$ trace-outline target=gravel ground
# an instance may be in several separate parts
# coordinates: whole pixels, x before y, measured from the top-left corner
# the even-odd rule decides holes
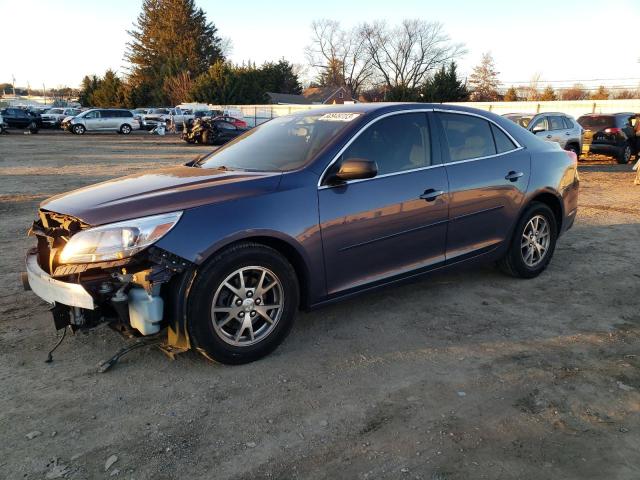
[[[274,354],[254,364],[236,367],[216,365],[190,352],[172,362],[154,348],[136,349],[107,374],[96,373],[96,365],[119,349],[126,341],[106,327],[69,337],[59,348],[51,365],[43,362],[57,338],[45,304],[19,286],[23,255],[33,241],[24,235],[41,200],[52,194],[144,169],[186,161],[204,150],[181,143],[176,137],[97,135],[79,137],[52,131],[37,135],[0,135],[0,248],[2,289],[0,304],[0,478],[251,479],[480,479],[639,479],[640,470],[640,186],[634,186],[632,168],[598,161],[582,166],[580,210],[575,227],[561,239],[549,269],[536,280],[522,281],[506,277],[490,267],[448,274],[352,300],[300,316],[289,338]]]

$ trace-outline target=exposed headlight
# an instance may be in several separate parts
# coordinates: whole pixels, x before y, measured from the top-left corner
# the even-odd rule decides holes
[[[61,263],[86,263],[116,260],[130,257],[156,242],[172,229],[180,219],[182,212],[173,212],[165,214],[139,218],[105,225],[81,231],[74,235],[62,250],[59,259]]]

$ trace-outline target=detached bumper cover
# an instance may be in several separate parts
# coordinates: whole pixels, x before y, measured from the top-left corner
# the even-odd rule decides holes
[[[28,253],[26,260],[26,267],[29,285],[35,294],[44,300],[50,303],[59,303],[64,305],[92,310],[94,310],[95,306],[93,298],[81,285],[63,282],[54,279],[39,266],[36,253]]]

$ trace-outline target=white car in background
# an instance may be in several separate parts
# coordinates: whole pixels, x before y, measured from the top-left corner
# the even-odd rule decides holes
[[[182,129],[183,123],[195,117],[192,110],[177,108],[156,108],[150,109],[148,113],[141,115],[141,128],[147,130],[151,130],[156,127],[159,122],[164,122],[169,127],[172,121],[174,123],[177,129]]]
[[[77,115],[81,113],[81,110],[77,108],[59,107],[54,107],[41,114],[42,123],[43,127],[52,127],[50,128],[60,127],[63,121],[68,117],[72,117]]]

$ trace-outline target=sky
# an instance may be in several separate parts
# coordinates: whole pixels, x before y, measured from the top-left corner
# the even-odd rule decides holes
[[[250,60],[257,63],[284,58],[296,64],[307,64],[303,49],[310,41],[310,24],[314,19],[327,18],[338,20],[347,28],[382,18],[393,25],[409,17],[441,22],[453,42],[465,44],[468,53],[458,60],[459,70],[463,77],[469,74],[484,52],[491,52],[503,84],[527,84],[536,73],[544,81],[558,87],[594,78],[598,84],[639,86],[640,79],[640,0],[567,0],[538,2],[530,0],[454,0],[442,1],[420,0],[371,0],[273,1],[244,0],[233,2],[217,0],[195,0],[222,35],[232,41],[231,60],[237,63]],[[103,74],[109,67],[123,74],[126,65],[123,56],[130,29],[140,10],[142,0],[0,0],[0,13],[6,19],[19,18],[23,21],[2,21],[5,44],[0,51],[0,82],[10,82],[15,75],[16,86],[30,86],[34,89],[79,85],[85,74]]]

